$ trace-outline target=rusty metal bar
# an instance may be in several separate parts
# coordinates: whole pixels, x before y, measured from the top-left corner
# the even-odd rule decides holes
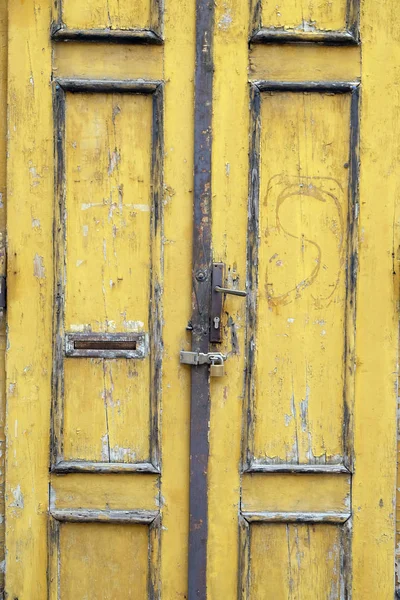
[[[196,0],[196,56],[195,91],[194,176],[193,266],[192,323],[192,351],[207,354],[209,347],[209,339],[212,263],[211,240],[211,178],[212,112],[213,58],[212,47],[214,12],[214,0]],[[206,582],[207,564],[208,508],[208,469],[209,449],[208,432],[210,413],[209,374],[207,365],[192,367],[191,392],[190,464],[190,492],[188,594],[188,600],[206,600],[207,594]]]

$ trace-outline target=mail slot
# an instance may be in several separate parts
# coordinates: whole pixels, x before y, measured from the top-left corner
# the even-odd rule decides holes
[[[146,333],[67,333],[65,336],[65,354],[69,357],[80,357],[115,358],[126,358],[141,359],[145,357],[147,353],[147,341],[148,337]]]

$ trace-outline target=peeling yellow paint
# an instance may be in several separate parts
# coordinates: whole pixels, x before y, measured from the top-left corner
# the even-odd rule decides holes
[[[286,29],[296,29],[313,32],[317,29],[324,30],[340,30],[345,28],[347,12],[347,0],[323,0],[317,3],[312,0],[287,0],[279,2],[275,0],[261,0],[262,12],[262,23],[264,27],[283,27]]]
[[[163,42],[160,46],[50,41],[52,1],[25,2],[9,4],[8,281],[9,288],[7,373],[8,427],[6,499],[7,597],[14,599],[145,598],[151,588],[155,599],[187,598],[190,369],[179,364],[179,350],[190,348],[190,335],[185,329],[192,314],[193,111],[196,2],[185,0],[165,4]],[[400,48],[394,0],[379,4],[362,0],[362,64],[360,47],[249,45],[250,5],[242,0],[220,0],[215,5],[213,117],[212,232],[213,259],[227,264],[225,286],[249,291],[248,299],[226,296],[222,315],[223,343],[217,348],[227,354],[224,378],[211,379],[207,597],[214,600],[248,599],[269,600],[292,598],[394,598],[395,413],[398,281],[393,280],[393,251],[399,246],[392,216],[398,213],[398,123],[396,101]],[[260,93],[259,226],[256,263],[247,265],[249,230],[249,139],[252,132],[249,82],[265,79],[276,81],[361,81],[360,205],[354,211],[360,219],[352,229],[353,197],[349,194],[357,164],[349,164],[350,149],[357,151],[350,93],[275,90]],[[53,95],[59,78],[163,81],[164,150],[156,151],[153,94],[123,91],[65,92],[64,184],[54,193],[54,148]],[[67,1],[58,15],[67,28],[108,31],[154,27],[151,0]],[[282,4],[265,0],[258,3],[261,25],[311,35],[320,30],[345,31],[347,1],[289,0]],[[65,357],[64,331],[75,334],[141,334],[145,351],[141,358]],[[0,587],[4,570],[2,498],[4,463],[4,367],[0,353]],[[0,276],[4,267],[5,147],[0,154]],[[0,76],[0,148],[5,145],[5,75]],[[155,350],[151,330],[155,313],[160,331]],[[5,328],[0,315],[0,352],[5,348]],[[165,181],[152,180],[156,161]],[[5,14],[0,6],[0,36],[5,34]],[[51,421],[63,440],[55,444]],[[5,61],[5,43],[0,48],[0,67]],[[249,316],[253,305],[256,317],[252,331]],[[250,268],[258,273],[250,289]],[[159,431],[160,457],[153,439]],[[208,37],[202,41],[204,51],[212,43]],[[351,254],[356,247],[360,266]]]

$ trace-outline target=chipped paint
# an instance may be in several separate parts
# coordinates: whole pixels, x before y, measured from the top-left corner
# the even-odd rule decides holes
[[[228,3],[224,3],[224,11],[222,15],[220,17],[218,23],[218,28],[225,32],[228,31],[232,23],[233,19],[231,8],[229,7]]]
[[[144,330],[144,322],[140,321],[131,320],[127,320],[125,317],[122,323],[125,331],[134,333],[135,332],[139,332]]]
[[[118,166],[121,160],[121,156],[119,152],[118,152],[116,148],[110,155],[109,158],[108,175],[111,176],[114,172],[114,171]]]
[[[33,262],[33,273],[35,277],[39,279],[43,279],[45,278],[45,274],[44,259],[43,257],[38,255],[39,254],[35,254]]]
[[[10,507],[18,508],[19,509],[23,509],[24,507],[24,500],[20,485],[19,484],[16,488],[11,490],[12,495],[14,499],[13,502],[10,503]]]

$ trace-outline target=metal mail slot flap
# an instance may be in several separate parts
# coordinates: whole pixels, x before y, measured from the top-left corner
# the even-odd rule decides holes
[[[119,358],[142,359],[148,354],[148,335],[145,333],[65,333],[65,355],[69,357],[81,357],[104,358],[110,359]]]

